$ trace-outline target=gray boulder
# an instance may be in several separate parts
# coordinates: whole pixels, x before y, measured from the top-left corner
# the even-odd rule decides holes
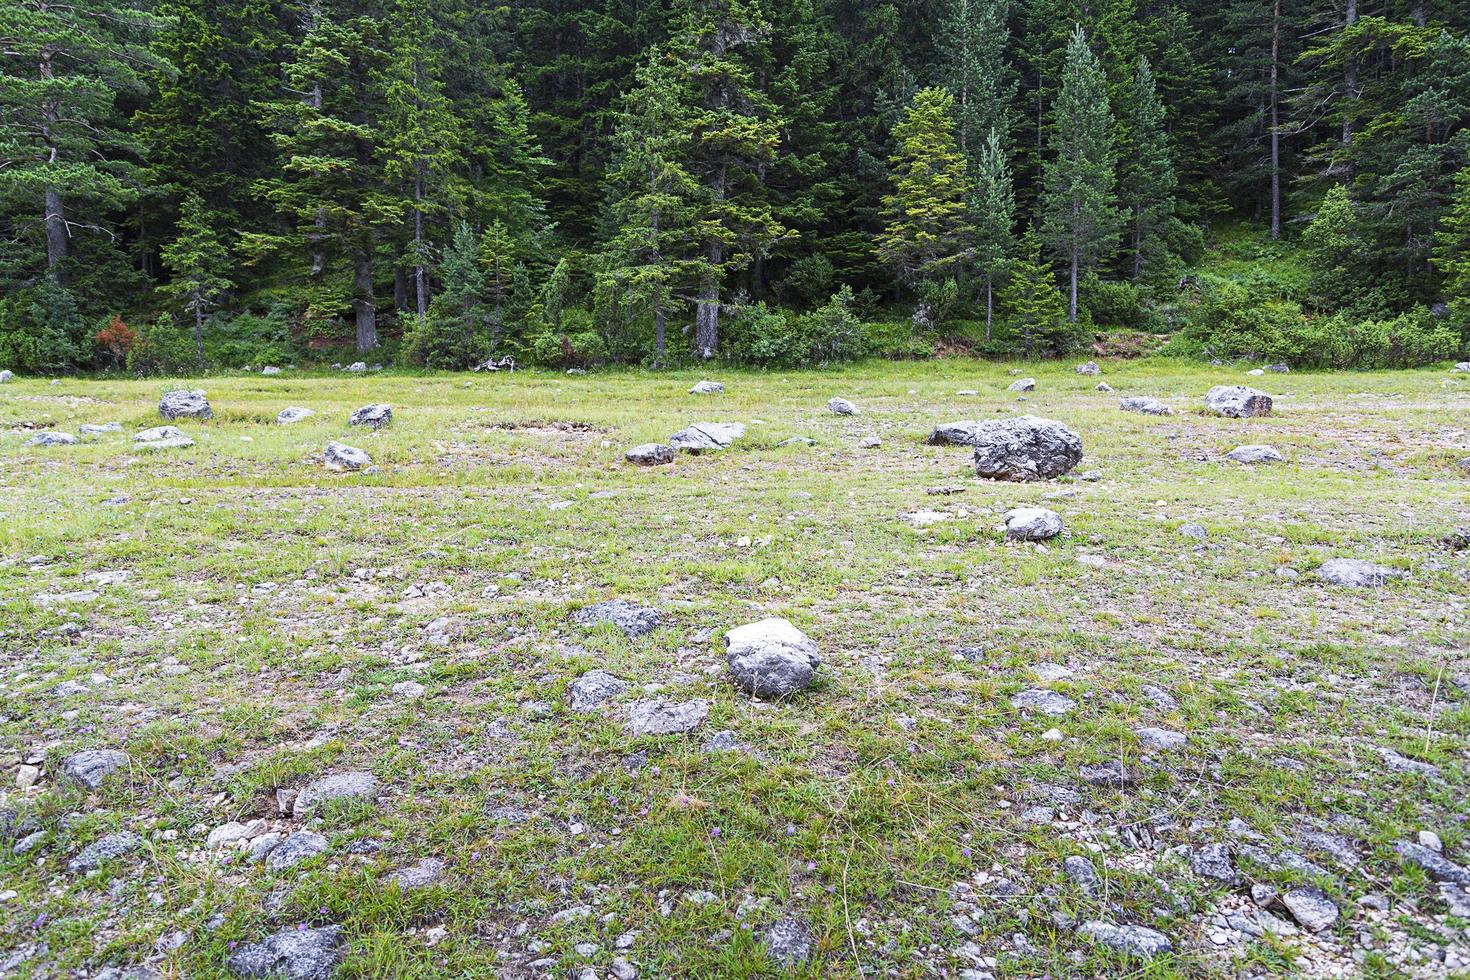
[[[1070,698],[1054,691],[1035,689],[1020,692],[1011,698],[1012,705],[1017,709],[1033,711],[1050,716],[1061,716],[1069,713],[1076,708],[1076,702]]]
[[[97,424],[84,424],[78,427],[78,432],[84,436],[98,436],[108,433],[121,431],[122,427],[120,423],[114,422]]]
[[[726,423],[705,422],[694,424],[674,434],[669,441],[669,445],[672,449],[696,454],[728,448],[737,439],[745,437],[745,427],[739,423]]]
[[[1102,764],[1081,766],[1079,770],[1080,779],[1093,786],[1121,789],[1134,785],[1135,780],[1131,772],[1117,759]]]
[[[152,427],[142,431],[133,436],[133,441],[138,447],[154,449],[185,448],[194,445],[194,440],[177,427],[170,425]]]
[[[583,713],[595,711],[603,702],[620,696],[630,688],[627,682],[604,670],[597,669],[589,671],[573,681],[568,690],[568,699],[571,710]]]
[[[673,462],[675,458],[675,450],[666,444],[650,443],[637,446],[627,451],[625,457],[628,462],[641,466],[650,466],[665,465]]]
[[[1204,878],[1227,884],[1233,883],[1237,878],[1237,873],[1230,849],[1226,844],[1215,843],[1202,846],[1191,852],[1189,856],[1189,865],[1194,873]]]
[[[1323,581],[1333,585],[1358,588],[1370,588],[1379,587],[1402,576],[1401,572],[1358,559],[1345,559],[1339,558],[1325,561],[1317,571],[1318,577]]]
[[[438,882],[443,876],[447,868],[445,862],[436,858],[425,858],[415,865],[400,869],[387,875],[384,880],[385,884],[395,886],[404,891],[410,891],[426,888]]]
[[[813,951],[814,937],[808,924],[800,918],[787,916],[777,921],[767,928],[762,937],[762,945],[770,958],[784,968],[796,967],[810,959]]]
[[[164,420],[171,421],[181,418],[189,418],[205,420],[213,418],[213,412],[204,392],[199,390],[179,390],[167,392],[163,395],[159,405],[159,412]]]
[[[982,423],[975,421],[961,421],[941,424],[934,429],[927,442],[932,445],[950,445],[975,446]]]
[[[348,422],[349,426],[367,426],[376,431],[388,425],[392,422],[393,415],[391,406],[384,404],[369,404],[351,413]]]
[[[1097,944],[1127,955],[1143,959],[1150,959],[1173,952],[1173,946],[1168,937],[1154,929],[1137,925],[1120,926],[1100,920],[1091,920],[1078,927],[1077,934]]]
[[[582,625],[596,625],[607,623],[614,625],[630,638],[636,638],[650,633],[661,625],[661,615],[656,609],[633,604],[620,599],[616,599],[597,603],[579,610],[572,617],[573,621]]]
[[[277,376],[282,374],[282,369],[277,366],[264,366],[261,372],[263,376]]]
[[[1311,932],[1319,932],[1328,928],[1336,922],[1340,914],[1337,905],[1319,888],[1312,886],[1305,886],[1291,889],[1281,896],[1281,901],[1297,922]]]
[[[341,940],[341,926],[329,926],[324,928],[282,930],[259,943],[243,946],[227,958],[226,967],[234,975],[251,978],[283,978],[287,980],[330,980],[338,963]]]
[[[1470,362],[1457,362],[1453,368],[1453,372],[1466,373],[1470,373]],[[8,377],[0,377],[0,381],[9,380]],[[0,375],[8,375],[10,372],[0,372]]]
[[[1023,378],[1011,383],[1006,390],[1012,392],[1031,392],[1037,390],[1037,381],[1033,378]]]
[[[299,831],[286,837],[271,849],[265,860],[267,867],[276,871],[289,869],[325,851],[329,845],[325,836],[309,831]]]
[[[1095,376],[1100,375],[1101,371],[1099,366],[1096,362],[1091,361],[1076,366],[1075,370],[1078,375]]]
[[[839,397],[834,397],[828,401],[827,406],[828,410],[832,413],[841,416],[855,416],[860,414],[860,411],[856,405],[849,400]]]
[[[766,698],[783,698],[802,691],[810,685],[820,664],[817,644],[785,619],[772,618],[729,630],[726,634],[727,660],[731,675],[737,685],[751,695]]]
[[[1251,444],[1238,447],[1226,454],[1226,458],[1232,461],[1243,464],[1250,465],[1284,461],[1284,457],[1274,448],[1266,445]]]
[[[14,376],[13,372],[7,369],[5,370],[0,370],[0,383],[8,383],[13,380]]]
[[[1060,535],[1064,529],[1064,523],[1060,515],[1048,509],[1027,507],[1014,509],[1004,515],[1007,540],[1029,542],[1045,541]]]
[[[299,820],[309,816],[317,807],[329,801],[345,799],[360,799],[373,801],[379,792],[379,782],[371,773],[357,771],[329,775],[318,779],[309,784],[298,793],[292,805],[292,815]]]
[[[1064,475],[1080,463],[1083,457],[1083,447],[1080,437],[1062,424],[1054,421],[1030,416],[1021,416],[1016,418],[978,422],[974,444],[974,457],[977,475],[983,478],[1020,482],[1051,479]]]
[[[1182,525],[1177,531],[1182,535],[1198,541],[1206,541],[1209,537],[1209,532],[1201,525],[1197,523],[1192,522]]]
[[[1135,729],[1134,733],[1145,747],[1158,751],[1167,751],[1181,748],[1189,741],[1186,734],[1156,727],[1143,727]]]
[[[718,394],[725,392],[725,387],[722,383],[706,380],[701,380],[689,390],[689,394],[703,395]]]
[[[333,440],[327,444],[323,458],[324,464],[328,470],[339,472],[355,472],[363,469],[371,464],[371,458],[365,451]]]
[[[364,373],[368,370],[367,363],[360,361],[349,364],[344,370],[351,373]]]
[[[1120,409],[1124,411],[1157,416],[1166,416],[1172,414],[1172,409],[1157,398],[1146,396],[1124,398],[1120,402]]]
[[[76,436],[69,433],[57,431],[44,431],[38,433],[25,441],[22,445],[30,447],[47,447],[66,446],[78,444],[79,441]]]
[[[1205,407],[1216,415],[1233,418],[1245,418],[1269,416],[1272,412],[1273,402],[1271,397],[1263,392],[1243,385],[1231,385],[1213,387],[1205,396]]]
[[[1395,842],[1394,850],[1407,862],[1422,869],[1429,877],[1438,882],[1455,884],[1470,887],[1470,871],[1446,858],[1442,854],[1416,842],[1406,841]]]
[[[672,704],[658,700],[643,700],[635,702],[630,706],[625,730],[632,735],[662,735],[690,732],[700,726],[708,716],[709,704],[705,700],[697,699],[686,703]]]
[[[82,849],[77,855],[68,862],[68,870],[75,874],[86,873],[100,867],[107,862],[134,852],[143,847],[143,840],[136,834],[129,832],[121,832],[107,835]]]
[[[62,764],[62,774],[75,783],[89,789],[95,789],[101,786],[106,779],[114,773],[129,766],[131,760],[127,753],[111,749],[94,749],[76,753],[66,758]]]
[[[277,415],[276,420],[277,424],[292,424],[313,416],[315,414],[312,410],[302,407],[289,407],[284,409]]]

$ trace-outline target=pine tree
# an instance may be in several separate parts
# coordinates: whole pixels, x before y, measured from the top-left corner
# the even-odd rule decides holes
[[[438,278],[443,285],[432,301],[424,317],[415,319],[404,335],[404,355],[415,366],[449,370],[462,370],[482,362],[493,353],[496,339],[491,329],[492,319],[486,300],[488,289],[485,273],[480,261],[481,242],[466,222],[459,222],[438,269]]]
[[[197,365],[201,371],[204,367],[204,326],[207,315],[218,303],[221,296],[235,285],[226,274],[231,261],[227,250],[220,242],[215,232],[218,216],[207,211],[199,195],[191,193],[184,199],[177,225],[177,237],[161,251],[163,263],[172,278],[160,289],[164,294],[174,299],[191,318]]]
[[[926,88],[917,93],[905,119],[895,129],[896,152],[890,161],[894,190],[883,198],[885,227],[878,236],[877,253],[903,283],[910,286],[955,276],[968,253],[972,233],[968,209],[970,188],[964,158],[956,144],[952,96],[942,88]]]
[[[1014,228],[1015,216],[1015,202],[1012,176],[999,133],[992,129],[979,154],[975,185],[970,210],[975,231],[975,263],[980,274],[984,277],[986,294],[986,317],[985,338],[988,343],[992,338],[995,279],[1004,269],[1015,248]]]
[[[655,328],[655,362],[662,365],[665,355],[666,319],[675,308],[674,290],[689,283],[695,270],[690,246],[694,242],[696,209],[702,187],[687,167],[692,156],[691,100],[674,62],[657,53],[638,72],[638,84],[625,101],[614,138],[616,154],[607,178],[610,198],[608,208],[609,239],[602,255],[597,290],[614,317],[624,321],[651,315]]]
[[[998,133],[1004,146],[1014,125],[1014,104],[1018,86],[1006,61],[1005,53],[1009,40],[1008,18],[1011,0],[947,0],[938,45],[942,61],[941,81],[955,98],[954,113],[959,147],[976,169],[990,133]]]
[[[1081,275],[1115,247],[1120,218],[1115,201],[1115,155],[1112,136],[1113,118],[1107,102],[1104,75],[1080,25],[1074,32],[1067,51],[1067,60],[1049,142],[1051,157],[1046,163],[1042,211],[1042,234],[1055,254],[1068,264],[1070,272],[1069,321],[1076,323],[1078,311],[1078,283]]]
[[[1470,328],[1470,166],[1459,172],[1456,179],[1456,193],[1450,208],[1444,217],[1435,238],[1433,262],[1443,280],[1443,290],[1464,320],[1465,325]]]
[[[1147,58],[1140,58],[1131,94],[1122,106],[1120,128],[1123,133],[1119,171],[1119,199],[1128,216],[1132,278],[1136,280],[1141,276],[1149,259],[1163,252],[1162,233],[1174,215],[1177,181],[1164,128],[1165,110],[1156,93],[1153,74]]]
[[[1066,310],[1055,283],[1052,271],[1042,257],[1042,243],[1033,229],[1028,228],[1022,238],[1016,257],[1011,264],[1008,282],[1001,292],[1001,303],[1017,336],[1022,351],[1027,357],[1068,352],[1075,338],[1075,330],[1069,327]]]
[[[144,8],[121,0],[72,0],[66,4],[44,0],[6,0],[0,7],[0,198],[5,210],[35,215],[29,234],[39,229],[44,240],[45,270],[55,284],[64,283],[68,273],[65,263],[74,231],[107,229],[108,212],[131,203],[137,195],[130,155],[140,149],[119,123],[117,102],[146,93],[146,73],[165,67],[146,45],[164,23]]]

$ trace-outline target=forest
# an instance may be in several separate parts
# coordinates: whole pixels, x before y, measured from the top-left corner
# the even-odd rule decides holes
[[[0,6],[0,367],[29,372],[112,371],[147,374],[355,360],[456,371],[504,358],[559,369],[618,363],[658,366],[709,360],[770,367],[826,366],[866,356],[1060,356],[1106,339],[1191,357],[1265,359],[1298,367],[1399,367],[1455,359],[1470,347],[1470,6],[1456,0],[766,0],[304,0],[8,0]]]

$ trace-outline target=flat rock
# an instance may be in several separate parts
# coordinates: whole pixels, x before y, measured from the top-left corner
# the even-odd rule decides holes
[[[392,407],[386,404],[372,404],[362,407],[351,413],[348,422],[349,426],[367,426],[376,431],[390,424],[393,418]]]
[[[1216,843],[1204,845],[1193,850],[1189,856],[1189,864],[1193,872],[1202,877],[1219,882],[1229,884],[1236,880],[1237,875],[1232,854],[1228,845]]]
[[[164,449],[169,448],[185,448],[194,445],[194,440],[177,427],[170,425],[149,428],[134,435],[133,442],[138,446],[142,448]]]
[[[627,682],[604,670],[597,669],[586,672],[570,684],[568,691],[568,699],[571,710],[584,713],[594,711],[602,704],[625,693],[630,686]]]
[[[789,916],[778,920],[766,929],[762,937],[762,945],[772,960],[786,968],[798,966],[812,958],[814,939],[810,926],[800,918]]]
[[[1085,857],[1078,855],[1072,855],[1064,859],[1063,864],[1064,873],[1072,881],[1086,894],[1091,895],[1096,891],[1100,881],[1092,861]]]
[[[1020,710],[1028,710],[1051,716],[1061,716],[1069,713],[1076,708],[1076,702],[1070,698],[1056,692],[1045,690],[1033,689],[1020,692],[1011,698],[1012,706]]]
[[[315,780],[300,791],[293,802],[292,812],[294,817],[299,820],[309,815],[320,805],[331,800],[360,798],[372,802],[379,792],[379,781],[370,773],[357,771],[329,775]]]
[[[1079,776],[1085,782],[1093,786],[1108,787],[1120,789],[1134,785],[1135,779],[1129,770],[1119,760],[1113,760],[1097,765],[1085,765],[1080,767]]]
[[[1198,523],[1189,522],[1179,527],[1178,532],[1183,536],[1191,538],[1200,541],[1204,541],[1208,540],[1209,536],[1208,530]]]
[[[50,447],[76,445],[79,441],[75,435],[66,432],[56,431],[44,431],[36,434],[24,441],[23,445],[29,447]]]
[[[1432,764],[1409,758],[1390,748],[1381,747],[1377,750],[1387,768],[1394,772],[1420,775],[1435,779],[1440,778],[1442,774],[1440,768]]]
[[[709,704],[705,700],[697,699],[686,703],[672,704],[659,700],[644,700],[635,702],[630,706],[625,729],[632,735],[663,735],[689,732],[700,726],[708,716]]]
[[[143,847],[143,840],[136,834],[129,832],[121,832],[107,835],[87,846],[68,862],[68,870],[74,874],[90,872],[110,861],[134,852]]]
[[[930,445],[951,445],[974,446],[980,430],[981,423],[977,421],[960,421],[956,422],[945,423],[935,427],[928,440]]]
[[[1281,901],[1297,922],[1311,932],[1319,932],[1328,928],[1336,922],[1340,914],[1337,906],[1320,888],[1307,886],[1290,889],[1281,897]]]
[[[1271,397],[1263,392],[1243,385],[1214,386],[1207,394],[1204,401],[1206,409],[1217,415],[1232,418],[1245,418],[1270,416],[1274,404]]]
[[[109,433],[121,431],[122,427],[120,423],[114,422],[97,424],[84,424],[78,427],[78,432],[84,436],[97,436]]]
[[[271,849],[265,860],[268,869],[277,871],[289,869],[327,850],[328,840],[320,834],[309,831],[298,831],[287,836],[276,846]]]
[[[1470,871],[1446,858],[1442,854],[1420,844],[1410,841],[1400,841],[1395,843],[1394,850],[1405,861],[1422,869],[1429,877],[1438,882],[1470,886]]]
[[[1243,464],[1250,465],[1285,461],[1284,457],[1274,448],[1270,446],[1257,444],[1250,444],[1237,447],[1226,454],[1226,458],[1232,461]]]
[[[572,615],[573,622],[583,625],[613,624],[629,638],[636,638],[652,632],[661,625],[661,615],[656,609],[630,603],[620,599],[615,599],[597,603],[579,610]]]
[[[1187,744],[1188,738],[1186,734],[1156,727],[1143,727],[1134,730],[1135,734],[1143,745],[1153,750],[1166,751],[1178,749]]]
[[[159,406],[159,413],[164,420],[171,421],[181,418],[188,418],[204,420],[213,418],[212,409],[204,392],[199,390],[179,390],[165,393],[162,397]]]
[[[671,436],[669,446],[675,450],[694,454],[722,450],[729,447],[735,440],[745,437],[745,427],[739,423],[697,422]]]
[[[689,389],[689,394],[702,395],[719,394],[725,392],[725,387],[722,383],[706,380],[702,380]]]
[[[732,678],[737,686],[754,696],[766,698],[783,698],[807,689],[821,663],[816,643],[785,619],[772,618],[728,630],[726,634],[727,661]]]
[[[856,405],[849,400],[839,397],[834,397],[828,401],[827,406],[828,410],[832,413],[841,416],[855,416],[860,414],[860,411]]]
[[[1317,570],[1317,578],[1332,585],[1359,588],[1374,588],[1383,586],[1402,575],[1399,571],[1358,559],[1335,558],[1324,562]]]
[[[306,408],[293,406],[286,408],[279,412],[276,418],[277,424],[291,424],[302,421],[315,415],[314,411]]]
[[[1094,376],[1100,375],[1101,371],[1099,365],[1095,362],[1090,361],[1076,366],[1075,373],[1079,375]]]
[[[1145,959],[1150,959],[1173,952],[1173,946],[1168,937],[1154,929],[1137,925],[1126,925],[1120,926],[1100,920],[1090,920],[1078,927],[1077,934],[1097,944],[1127,955]]]
[[[1011,392],[1031,392],[1037,390],[1037,383],[1035,378],[1023,378],[1013,382],[1008,386],[1007,390]]]
[[[328,442],[323,455],[323,462],[327,469],[336,472],[354,472],[359,471],[371,465],[371,457],[363,450],[336,441]]]
[[[410,891],[428,887],[438,882],[443,877],[447,867],[444,861],[434,858],[425,858],[415,865],[395,871],[386,876],[384,880],[385,884],[394,885],[404,891]]]
[[[1036,542],[1052,539],[1063,533],[1064,523],[1060,515],[1053,511],[1043,508],[1026,507],[1010,510],[1004,516],[1004,520],[1007,540],[1029,542]]]
[[[1123,398],[1120,402],[1119,407],[1123,411],[1158,416],[1167,416],[1172,414],[1172,410],[1168,405],[1156,398],[1145,396]]]
[[[277,376],[283,373],[281,368],[277,366],[269,365],[262,368],[261,373],[264,376]]]
[[[973,444],[976,473],[983,478],[1020,482],[1051,479],[1064,475],[1080,463],[1083,457],[1083,447],[1080,437],[1059,422],[1028,416],[978,422]]]
[[[226,962],[227,970],[238,976],[253,978],[283,978],[287,980],[328,980],[334,974],[338,961],[341,942],[341,926],[330,926],[322,928],[282,930],[259,943],[243,946],[229,956]]]
[[[67,778],[80,785],[89,789],[97,789],[112,774],[129,766],[131,759],[125,752],[111,749],[93,749],[76,753],[66,758],[62,764],[62,772]]]
[[[650,466],[665,465],[673,462],[675,458],[675,451],[671,446],[658,443],[650,443],[637,446],[625,452],[625,458],[628,462],[641,466]]]

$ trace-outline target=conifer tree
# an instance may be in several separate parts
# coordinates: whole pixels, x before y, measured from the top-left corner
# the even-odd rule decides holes
[[[917,93],[903,121],[893,131],[897,148],[890,162],[894,190],[883,198],[885,226],[878,236],[877,254],[895,273],[900,282],[910,286],[955,276],[969,251],[973,231],[969,219],[969,185],[964,158],[956,143],[952,96],[943,88],[926,88]]]
[[[1069,266],[1069,320],[1075,324],[1078,313],[1078,284],[1081,275],[1115,247],[1120,218],[1115,199],[1115,153],[1112,134],[1113,121],[1106,95],[1105,78],[1079,24],[1068,45],[1066,65],[1049,142],[1050,157],[1045,164],[1042,210],[1042,233],[1049,247]]]
[[[1015,216],[1015,202],[1012,176],[999,133],[992,129],[979,154],[975,185],[970,209],[975,230],[975,260],[978,271],[984,277],[986,296],[985,338],[988,343],[992,338],[995,280],[1003,271],[1015,248],[1014,228]]]
[[[942,61],[941,80],[955,98],[954,113],[959,147],[976,168],[990,133],[999,133],[1002,145],[1006,145],[1014,123],[1014,104],[1018,85],[1006,61],[1006,50],[1010,37],[1007,21],[1011,0],[946,0],[941,23],[941,34],[937,44]]]
[[[200,197],[192,193],[184,199],[177,225],[177,237],[161,250],[162,261],[172,278],[160,290],[174,299],[191,318],[197,365],[202,371],[205,362],[204,345],[204,324],[207,316],[225,292],[235,286],[227,274],[230,263],[229,254],[216,235],[215,228],[218,217],[206,210]]]
[[[468,223],[460,222],[443,254],[438,277],[443,286],[434,297],[424,317],[416,319],[405,332],[404,355],[413,365],[446,370],[462,370],[482,362],[493,353],[496,338],[492,331],[492,318],[486,303],[488,290],[484,268],[480,261],[480,240]]]
[[[1443,281],[1443,291],[1450,299],[1465,328],[1470,328],[1470,166],[1459,172],[1456,178],[1456,192],[1449,210],[1444,217],[1436,236],[1434,248],[1434,263]]]
[[[1163,251],[1162,233],[1174,215],[1177,182],[1165,128],[1165,110],[1156,93],[1153,73],[1147,58],[1140,58],[1130,96],[1124,102],[1120,116],[1120,129],[1123,135],[1119,169],[1119,199],[1128,217],[1132,278],[1136,280],[1141,276],[1149,259]]]
[[[1042,242],[1033,229],[1028,228],[1022,238],[1016,256],[1010,265],[1008,282],[1001,292],[1001,302],[1016,333],[1022,353],[1027,357],[1065,353],[1071,348],[1075,335],[1067,320],[1067,312],[1056,286],[1052,271],[1042,256]]]

